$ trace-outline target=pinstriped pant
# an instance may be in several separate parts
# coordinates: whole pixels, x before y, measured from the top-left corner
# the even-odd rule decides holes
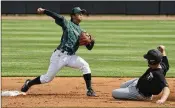
[[[136,87],[138,81],[138,77],[137,79],[133,79],[126,82],[121,85],[119,89],[116,89],[112,91],[112,94],[113,98],[118,99],[124,99],[139,100],[151,100],[151,97],[146,97],[139,93],[137,88]]]

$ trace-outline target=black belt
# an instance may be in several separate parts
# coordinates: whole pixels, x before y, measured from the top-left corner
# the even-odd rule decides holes
[[[59,50],[63,53],[66,52],[68,52],[63,50],[57,49],[55,49],[54,52],[57,50]]]
[[[61,49],[55,49],[54,52],[57,50],[58,50],[62,51],[60,52],[63,53],[67,52],[67,55],[73,55],[75,53],[72,53],[65,51]]]

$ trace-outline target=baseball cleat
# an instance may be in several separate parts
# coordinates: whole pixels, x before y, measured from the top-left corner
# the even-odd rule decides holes
[[[92,90],[94,89],[89,89],[87,92],[87,96],[96,96],[96,93]]]
[[[27,92],[30,87],[28,85],[29,81],[32,81],[29,79],[27,79],[21,89],[21,92]]]

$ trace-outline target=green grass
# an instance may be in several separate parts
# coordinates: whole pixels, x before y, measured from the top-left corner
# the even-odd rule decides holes
[[[130,20],[124,21],[123,20],[111,21],[108,20],[88,21],[87,20],[81,23],[81,27],[93,35],[96,41],[95,47],[92,51],[88,51],[85,47],[80,47],[77,54],[86,60],[90,65],[92,72],[92,76],[104,76],[111,77],[115,76],[120,77],[134,77],[139,76],[143,74],[147,68],[147,63],[142,57],[148,50],[156,47],[161,44],[165,45],[171,68],[170,69],[167,75],[169,77],[175,77],[175,55],[175,21],[128,21]],[[49,64],[49,60],[51,55],[53,51],[57,46],[60,42],[62,32],[61,28],[55,24],[53,20],[2,20],[2,76],[37,76],[46,73]],[[56,75],[61,76],[80,76],[83,74],[78,70],[65,67]]]

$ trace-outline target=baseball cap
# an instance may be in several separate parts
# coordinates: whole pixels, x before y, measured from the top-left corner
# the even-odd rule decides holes
[[[84,9],[79,8],[81,7],[74,7],[72,10],[71,14],[75,14],[80,13],[84,14],[88,12]]]
[[[152,49],[148,51],[147,54],[144,55],[144,58],[148,60],[148,63],[153,65],[156,64],[160,63],[162,59],[162,54],[159,50],[155,49]]]

